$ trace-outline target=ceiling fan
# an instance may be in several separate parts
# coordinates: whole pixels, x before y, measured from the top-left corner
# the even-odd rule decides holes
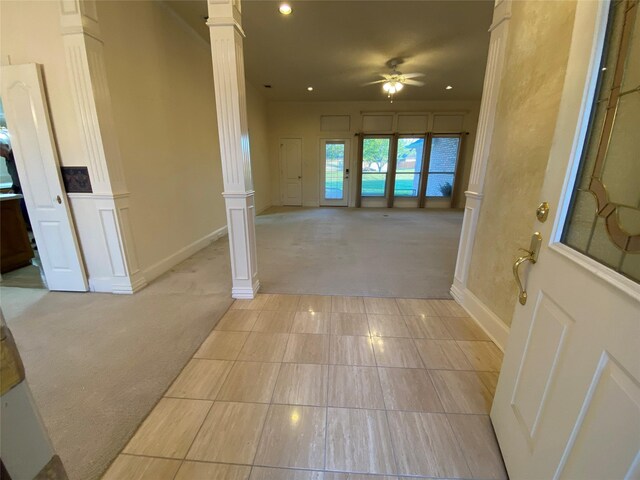
[[[383,79],[367,83],[367,85],[382,83],[383,90],[392,103],[393,101],[393,96],[402,89],[404,85],[419,86],[424,86],[424,82],[413,79],[419,77],[423,77],[424,73],[403,73],[397,70],[398,65],[402,64],[404,60],[400,58],[393,58],[385,64],[391,69],[391,73],[387,74],[379,74]]]

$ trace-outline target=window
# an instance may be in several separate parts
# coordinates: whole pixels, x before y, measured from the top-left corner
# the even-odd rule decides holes
[[[452,195],[460,143],[460,136],[434,136],[432,140],[431,150],[429,158],[429,163],[426,194],[427,197],[451,197]]]
[[[364,197],[384,197],[386,193],[387,176],[391,141],[391,137],[365,137],[363,140],[362,153],[362,182],[361,195]]]
[[[420,183],[420,176],[422,169],[422,162],[424,151],[424,137],[402,137],[398,139],[396,158],[396,169],[394,189],[394,195],[398,197],[416,197],[419,195]]]
[[[361,168],[360,175],[361,187],[356,202],[357,207],[362,205],[362,198],[371,198],[365,201],[365,206],[383,206],[392,207],[395,202],[398,206],[411,207],[445,207],[451,205],[455,180],[455,176],[462,143],[462,134],[435,134],[430,133],[422,135],[366,135],[362,137],[361,152]]]

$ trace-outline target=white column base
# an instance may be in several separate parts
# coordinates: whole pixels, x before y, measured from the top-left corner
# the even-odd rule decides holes
[[[260,284],[258,280],[256,280],[253,285],[250,289],[243,287],[232,287],[232,298],[237,299],[251,299],[255,298],[260,288]]]
[[[90,291],[95,292],[122,294],[131,294],[147,286],[146,280],[138,265],[134,239],[131,230],[129,215],[128,194],[113,195],[109,194],[90,194],[70,193],[69,197],[86,266]]]
[[[253,299],[258,292],[259,284],[257,270],[257,260],[255,230],[255,216],[254,191],[249,192],[229,193],[222,193],[225,199],[232,275],[232,297],[239,299]]]
[[[481,207],[483,195],[472,191],[465,191],[466,201],[456,264],[454,275],[454,285],[461,289],[466,289],[468,275],[474,243],[477,224]]]

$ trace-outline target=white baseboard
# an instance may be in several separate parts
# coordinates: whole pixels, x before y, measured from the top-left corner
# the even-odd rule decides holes
[[[459,303],[501,350],[504,351],[508,338],[510,329],[503,321],[470,291],[467,289],[463,289],[454,282],[450,291],[455,300]]]
[[[144,277],[147,283],[153,280],[188,258],[211,243],[227,234],[227,226],[225,225],[177,251],[143,270]]]
[[[274,205],[270,204],[263,207],[259,210],[256,211],[256,216],[261,214],[267,210]]]

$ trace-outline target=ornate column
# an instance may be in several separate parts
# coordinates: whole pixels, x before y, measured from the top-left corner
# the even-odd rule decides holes
[[[224,189],[223,195],[226,206],[232,274],[232,298],[254,298],[259,288],[256,248],[254,194],[252,180],[248,130],[243,50],[244,33],[241,24],[241,9],[240,0],[208,0],[208,25],[210,30],[218,130],[221,152]]]
[[[96,0],[60,0],[61,24],[67,67],[84,155],[82,159],[65,159],[65,164],[87,165],[92,193],[68,192],[88,273],[90,289],[94,291],[118,293],[132,293],[146,285],[138,264],[129,219],[128,191],[125,183],[119,146],[112,115],[111,102],[104,61],[103,46],[98,20]]]
[[[467,286],[468,273],[480,209],[483,197],[484,181],[492,140],[495,116],[502,76],[509,21],[511,17],[511,0],[496,0],[494,6],[493,21],[489,30],[491,33],[477,133],[474,150],[468,189],[465,193],[466,199],[463,222],[453,283],[451,290],[452,295],[463,305]]]

